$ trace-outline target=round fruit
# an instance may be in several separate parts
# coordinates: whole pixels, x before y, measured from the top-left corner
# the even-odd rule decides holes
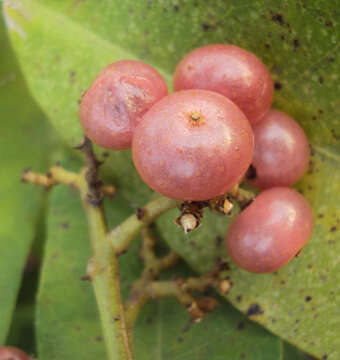
[[[252,185],[260,189],[264,189],[276,186],[291,186],[299,180],[308,167],[309,149],[308,141],[304,132],[301,128],[291,117],[284,113],[276,110],[270,110],[259,123],[253,127],[255,142],[254,156],[252,164],[251,171],[247,173],[247,182]]]
[[[22,351],[14,347],[6,347],[0,346],[0,360],[31,360],[31,357],[30,357]]]
[[[79,113],[80,122],[86,135],[95,143],[100,146],[110,149],[124,150],[131,147],[133,133],[136,126],[145,112],[155,103],[168,94],[167,85],[161,75],[154,68],[140,61],[124,60],[112,64],[107,67],[97,76],[89,89],[84,95],[81,101]]]
[[[184,57],[175,70],[174,81],[174,90],[192,89],[202,89],[215,91],[225,96],[234,102],[245,114],[252,125],[259,121],[270,107],[272,102],[273,92],[273,83],[269,72],[266,66],[253,54],[236,46],[230,45],[217,44],[201,47],[194,50]]]
[[[241,180],[252,159],[253,153],[253,135],[252,130],[246,118],[236,105],[223,96],[213,92],[202,90],[187,90],[174,93],[166,97],[152,107],[144,116],[141,123],[136,129],[132,145],[133,159],[138,172],[144,181],[152,188],[162,194],[171,198],[183,200],[204,200],[213,198],[224,193]]]
[[[254,201],[233,220],[228,230],[226,239],[227,249],[232,260],[240,267],[250,272],[259,273],[269,273],[277,270],[289,262],[301,249],[308,241],[312,233],[314,223],[312,211],[311,207],[307,201],[301,194],[290,188],[277,187],[263,191],[257,196]]]

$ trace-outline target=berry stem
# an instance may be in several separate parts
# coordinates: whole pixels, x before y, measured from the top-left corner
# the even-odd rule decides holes
[[[124,252],[138,233],[147,226],[155,219],[167,211],[177,206],[178,202],[175,200],[165,197],[159,197],[146,205],[140,212],[143,216],[132,215],[117,227],[107,234],[107,240],[113,248],[116,254],[120,254]]]

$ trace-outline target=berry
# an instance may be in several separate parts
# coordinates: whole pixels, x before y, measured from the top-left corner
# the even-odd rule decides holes
[[[22,351],[14,347],[6,347],[0,346],[0,360],[31,360],[31,357],[30,357]]]
[[[276,110],[270,110],[259,123],[253,127],[255,142],[254,156],[251,171],[247,173],[247,182],[259,189],[264,189],[276,186],[291,186],[299,180],[308,167],[309,151],[308,141],[302,129],[291,117],[284,113]]]
[[[80,105],[79,116],[80,122],[86,135],[95,143],[100,146],[110,149],[123,150],[131,147],[133,133],[136,126],[145,112],[155,103],[168,94],[167,86],[164,79],[154,68],[140,61],[124,60],[112,64],[107,67],[97,76],[89,89],[83,97]]]
[[[176,91],[186,89],[203,89],[217,92],[225,96],[235,103],[244,113],[252,125],[261,119],[271,106],[273,94],[273,83],[269,72],[266,66],[252,53],[235,46],[218,44],[201,47],[194,50],[184,57],[175,70],[174,81],[174,88]]]
[[[133,159],[138,172],[142,178],[151,188],[168,197],[181,200],[204,200],[213,198],[224,193],[241,180],[252,159],[253,153],[253,135],[252,130],[246,118],[236,105],[223,96],[213,92],[202,90],[187,90],[177,92],[166,97],[152,107],[144,116],[141,123],[136,129],[132,145]]]
[[[312,233],[314,223],[311,207],[305,198],[293,189],[281,187],[278,187],[266,190],[259,194],[251,204],[239,214],[233,220],[228,230],[226,239],[227,249],[232,260],[240,267],[250,272],[259,273],[269,273],[277,270],[289,262],[301,249],[308,241]]]

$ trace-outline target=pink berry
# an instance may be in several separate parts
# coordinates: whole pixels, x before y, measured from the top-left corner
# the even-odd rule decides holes
[[[141,123],[136,129],[132,145],[133,159],[138,172],[144,181],[152,188],[162,194],[171,198],[183,200],[204,200],[213,198],[224,193],[241,180],[252,159],[253,153],[253,135],[252,130],[246,118],[236,105],[226,98],[216,93],[203,90],[186,90],[175,93],[164,98],[150,109],[144,116]]]
[[[184,57],[175,70],[174,81],[174,88],[176,91],[186,89],[203,89],[217,92],[225,96],[234,102],[244,113],[252,125],[259,121],[270,107],[272,102],[273,92],[273,83],[269,72],[266,66],[252,53],[238,47],[231,45],[218,44],[201,47],[194,50]]]
[[[30,357],[22,351],[14,347],[8,347],[0,346],[0,360],[31,360],[31,357]]]
[[[293,189],[281,187],[278,187],[266,190],[259,194],[254,201],[233,220],[228,230],[226,239],[227,249],[232,260],[240,267],[250,272],[259,273],[269,273],[277,270],[289,262],[301,249],[308,241],[312,233],[314,224],[312,210],[311,206],[304,197]]]
[[[259,189],[264,189],[276,186],[290,186],[297,182],[302,176],[308,167],[309,153],[309,148],[308,141],[304,132],[301,128],[291,117],[284,113],[276,110],[270,110],[259,123],[253,127],[255,142],[254,156],[251,171],[247,173],[247,182]]]
[[[107,148],[120,150],[130,148],[135,127],[139,122],[146,111],[150,109],[152,105],[168,94],[167,86],[165,81],[157,71],[149,65],[139,61],[127,60],[123,60],[114,63],[105,68],[95,79],[88,91],[84,95],[80,105],[79,116],[80,122],[86,135],[95,143],[100,146]]]

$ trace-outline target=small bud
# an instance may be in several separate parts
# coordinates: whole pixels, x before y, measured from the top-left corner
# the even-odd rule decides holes
[[[231,287],[231,283],[230,280],[226,279],[221,281],[219,287],[222,294],[227,294]]]
[[[197,228],[201,225],[198,219],[194,214],[186,213],[187,214],[182,214],[175,222],[184,229],[184,231],[186,234]]]
[[[231,215],[231,213],[234,207],[234,205],[230,200],[226,198],[223,205],[223,210],[226,216],[227,214],[227,216]]]

